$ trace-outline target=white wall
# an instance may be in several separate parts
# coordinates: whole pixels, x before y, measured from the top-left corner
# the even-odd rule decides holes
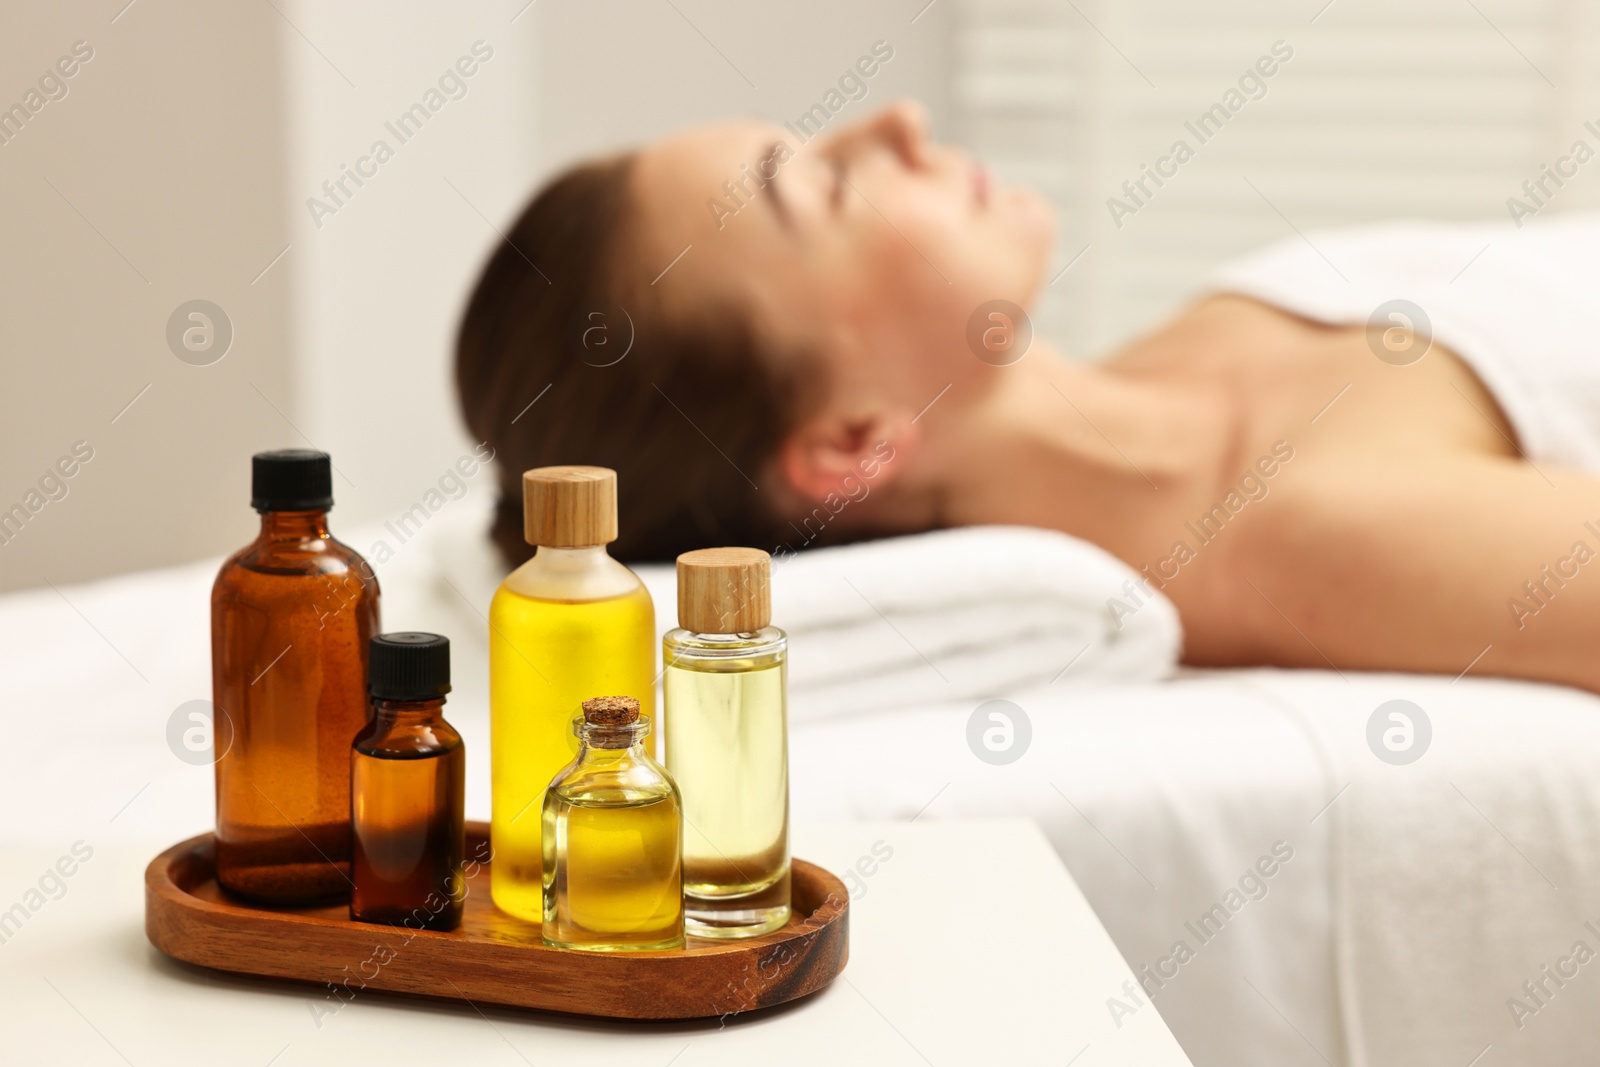
[[[0,544],[0,589],[43,586],[220,551],[249,532],[248,454],[281,441],[283,422],[264,396],[286,403],[289,281],[282,267],[256,278],[287,241],[288,220],[281,160],[285,144],[278,18],[269,5],[220,5],[194,0],[125,5],[118,2],[9,4],[0,18],[0,109],[19,103],[79,40],[93,56],[64,81],[66,96],[45,102],[0,149],[0,399],[0,511],[35,505],[22,528]],[[224,308],[233,325],[233,344],[221,362],[199,367],[180,361],[167,346],[165,327],[175,307],[201,297]],[[94,456],[48,498],[39,481],[80,440]]]
[[[83,439],[95,456],[0,549],[0,589],[63,583],[230,551],[250,539],[257,520],[248,507],[251,452],[310,443],[332,452],[336,468],[336,530],[410,506],[468,447],[454,416],[448,361],[460,298],[494,232],[461,196],[498,221],[525,195],[533,168],[531,24],[505,5],[281,4],[119,3],[13,7],[0,42],[0,102],[17,98],[78,39],[94,49],[60,101],[49,102],[0,153],[7,234],[0,246],[0,341],[8,406],[0,465],[0,510],[21,501],[51,465]],[[174,307],[198,296],[220,305],[234,332],[227,355],[206,367],[185,363],[169,349],[165,330]],[[414,103],[479,39],[494,53],[411,141],[403,145],[383,127]],[[335,214],[314,221],[305,202],[384,137],[395,156]]]
[[[292,368],[296,422],[304,438],[334,457],[337,530],[358,521],[398,514],[415,503],[470,446],[455,410],[451,372],[454,333],[467,289],[501,228],[528,192],[534,165],[533,102],[536,96],[532,20],[507,4],[327,3],[299,0],[283,7],[297,29],[285,41],[291,151],[287,162],[292,248],[285,260],[295,275]],[[419,129],[398,126],[399,117],[418,103],[437,107]],[[359,167],[370,174],[359,186],[348,177],[329,194],[322,186]],[[386,162],[366,161],[379,141],[393,154]]]
[[[640,3],[635,0],[596,0],[582,4],[540,2],[528,11],[538,28],[540,160],[545,165],[658,135],[693,122],[747,115],[787,122],[818,102],[852,63],[880,39],[895,49],[895,56],[869,83],[869,95],[844,114],[859,113],[901,94],[920,97],[933,109],[936,125],[948,125],[951,2],[832,0],[755,4],[730,0],[680,0]]]

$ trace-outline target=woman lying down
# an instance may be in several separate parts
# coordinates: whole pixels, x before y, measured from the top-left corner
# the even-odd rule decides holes
[[[977,524],[1033,524],[1090,540],[1130,564],[1179,608],[1189,663],[1491,674],[1600,687],[1600,219],[1524,227],[1399,227],[1291,242],[1221,270],[1206,295],[1160,328],[1092,365],[1066,361],[1044,338],[1006,335],[1044,283],[1052,241],[1052,212],[1035,190],[1002,187],[960,150],[929,142],[923,111],[903,103],[836,134],[797,146],[784,128],[744,121],[699,128],[564,173],[538,194],[485,267],[458,337],[458,390],[470,429],[499,452],[504,481],[494,540],[512,563],[525,559],[518,474],[533,465],[581,462],[617,468],[624,524],[614,549],[623,559],[662,560],[704,545],[801,546]]]

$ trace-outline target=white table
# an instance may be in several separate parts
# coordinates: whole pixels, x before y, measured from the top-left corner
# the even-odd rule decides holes
[[[233,977],[173,963],[150,946],[142,933],[142,872],[149,859],[169,842],[94,845],[94,854],[0,946],[0,1058],[9,1063],[176,1065],[426,1064],[430,1067],[521,1063],[693,1067],[715,1064],[1051,1065],[1150,1067],[1190,1064],[1146,996],[1130,997],[1134,977],[1046,840],[1033,823],[1018,819],[810,826],[795,829],[795,852],[840,874],[861,863],[852,885],[850,961],[842,976],[824,991],[789,1006],[709,1023],[623,1024],[365,994],[332,1015],[319,987]],[[0,911],[19,901],[67,849],[0,844]],[[1107,1002],[1113,997],[1135,1010],[1113,1013]]]

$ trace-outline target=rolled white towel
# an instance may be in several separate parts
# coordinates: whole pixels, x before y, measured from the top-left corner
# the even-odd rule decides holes
[[[950,700],[1000,696],[1032,685],[1145,681],[1168,676],[1177,665],[1182,633],[1175,606],[1159,593],[1127,592],[1138,576],[1125,564],[1093,545],[1058,532],[1024,527],[987,526],[951,529],[807,552],[774,563],[773,620],[791,634],[791,714],[799,719]]]

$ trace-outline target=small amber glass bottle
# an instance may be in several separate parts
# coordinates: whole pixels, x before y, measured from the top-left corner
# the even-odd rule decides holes
[[[639,716],[639,701],[631,696],[585,699],[582,717],[572,724],[581,744],[577,758],[551,781],[544,800],[542,824],[544,910],[543,940],[551,946],[599,951],[631,951],[682,948],[684,939],[681,801],[675,783],[644,747],[650,721]]]
[[[369,640],[378,629],[379,588],[370,563],[330,535],[326,515],[332,504],[330,461],[326,453],[287,449],[253,456],[252,504],[262,517],[259,537],[224,563],[212,588],[211,609],[216,797],[216,869],[218,882],[229,891],[272,903],[301,903],[346,895],[350,887],[350,740],[367,723],[366,662]]]
[[[728,938],[755,936],[784,926],[791,913],[786,704],[787,637],[770,623],[770,556],[751,548],[716,548],[685,553],[677,558],[679,628],[664,634],[663,711],[666,733],[666,764],[682,792],[686,827],[684,867],[688,933],[699,937]]]
[[[460,923],[463,899],[465,750],[459,734],[441,717],[450,678],[449,641],[436,634],[405,632],[375,636],[370,650],[370,689],[375,713],[372,722],[355,738],[350,751],[353,833],[351,919],[420,929],[451,930]]]

